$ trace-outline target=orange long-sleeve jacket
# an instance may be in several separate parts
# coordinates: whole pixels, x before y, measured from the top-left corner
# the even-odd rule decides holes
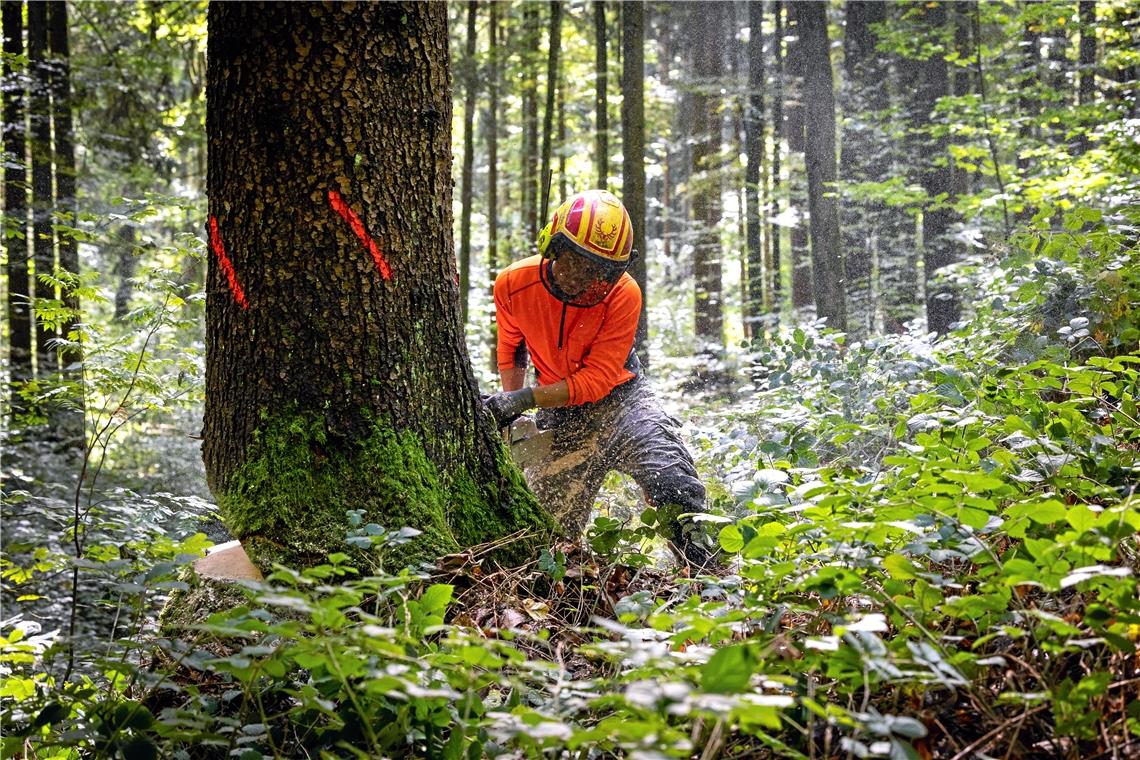
[[[598,305],[587,308],[568,306],[553,296],[541,282],[539,270],[542,259],[536,255],[514,263],[498,275],[493,289],[498,328],[497,359],[501,372],[519,366],[520,348],[525,346],[538,372],[539,384],[548,385],[567,379],[570,405],[595,402],[605,397],[617,386],[636,376],[625,367],[634,340],[642,302],[640,289],[629,273],[623,274],[608,296]]]

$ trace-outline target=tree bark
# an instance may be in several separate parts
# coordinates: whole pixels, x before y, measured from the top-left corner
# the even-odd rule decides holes
[[[888,108],[887,89],[883,85],[887,72],[875,50],[876,38],[870,25],[885,21],[887,5],[867,0],[849,0],[846,5],[846,28],[844,40],[844,63],[845,83],[842,89],[846,123],[841,149],[840,175],[845,185],[869,181],[882,181],[888,178],[889,166],[886,157],[888,146],[884,134],[878,127],[880,114]],[[872,283],[875,249],[881,217],[887,211],[883,203],[856,199],[849,190],[845,190],[844,220],[842,234],[849,307],[848,327],[852,334],[860,338],[873,330],[875,311]]]
[[[552,524],[530,494],[481,405],[465,346],[452,252],[451,109],[446,5],[406,2],[345,4],[215,3],[209,9],[207,112],[210,263],[207,287],[207,364],[203,454],[208,480],[226,523],[262,570],[275,561],[304,566],[345,548],[348,512],[392,530],[409,525],[424,534],[385,557],[388,562],[418,561],[520,531],[546,531]],[[528,540],[507,546],[515,557],[533,550]]]
[[[527,249],[537,237],[539,227],[538,220],[538,101],[537,86],[540,39],[539,30],[539,4],[529,3],[524,6],[523,19],[524,46],[523,51],[524,72],[523,101],[523,128],[522,186],[521,198]]]
[[[487,289],[491,312],[491,318],[488,362],[492,372],[497,371],[497,323],[494,316],[493,286],[498,270],[498,234],[499,214],[498,191],[499,174],[498,163],[499,127],[499,104],[501,77],[499,42],[499,3],[492,1],[489,5],[488,36],[488,50],[489,62],[486,134],[488,162],[487,181],[487,204],[488,226],[487,265],[488,280]]]
[[[30,90],[31,159],[32,163],[32,245],[35,276],[32,281],[35,298],[54,299],[56,289],[39,278],[53,275],[56,265],[52,224],[53,197],[50,96],[51,78],[46,58],[48,51],[48,33],[47,4],[42,2],[28,3],[28,53],[31,73]],[[36,347],[36,369],[38,377],[47,378],[59,369],[58,356],[54,343],[55,335],[38,320],[35,325]]]
[[[605,0],[594,0],[595,42],[595,158],[597,170],[597,188],[608,189],[609,166],[608,113],[607,95],[608,85],[607,36],[605,9]]]
[[[781,170],[782,136],[784,116],[784,86],[783,23],[784,3],[780,0],[776,0],[773,4],[775,27],[773,41],[773,66],[774,74],[772,132],[772,152],[770,185],[771,189],[771,206],[774,213],[778,214],[781,206],[780,199],[782,194]],[[778,320],[782,305],[782,292],[781,253],[782,229],[780,225],[774,223],[770,226],[769,235],[771,254],[771,264],[769,271],[770,308],[774,317]]]
[[[645,254],[647,249],[646,230],[646,174],[645,165],[644,70],[645,6],[644,0],[629,0],[622,6],[623,45],[622,101],[621,109],[623,162],[622,169],[622,200],[631,218],[634,246],[639,252],[629,271],[642,290],[642,307],[635,339],[635,347],[643,364],[648,362],[648,286]]]
[[[785,119],[784,126],[789,155],[788,200],[790,208],[795,209],[799,217],[796,224],[790,229],[790,250],[792,270],[792,306],[797,309],[807,306],[813,301],[811,262],[809,247],[809,221],[806,214],[808,203],[805,172],[790,164],[794,153],[805,158],[804,73],[803,42],[795,11],[797,3],[788,3],[786,7],[788,29],[786,33],[794,37],[788,42],[787,63],[788,78],[785,82]]]
[[[51,51],[53,146],[55,182],[54,212],[57,223],[73,228],[78,226],[76,198],[76,174],[71,97],[70,54],[68,37],[67,4],[62,0],[53,0],[49,5],[49,44]],[[69,314],[61,329],[62,344],[59,353],[59,362],[66,378],[73,383],[81,383],[83,354],[79,330],[80,304],[77,293],[80,268],[75,235],[65,229],[56,233],[59,269],[75,278],[61,289],[61,296]],[[54,423],[57,431],[74,444],[82,443],[84,431],[84,395],[79,385],[67,395],[69,403],[58,408]]]
[[[835,98],[828,39],[826,5],[821,0],[795,4],[803,47],[806,136],[805,158],[808,178],[813,284],[817,316],[826,319],[826,326],[846,331],[846,305],[844,264],[839,234],[837,187]]]
[[[695,332],[698,343],[698,351],[705,354],[718,354],[723,348],[722,263],[719,228],[721,217],[721,174],[718,162],[721,143],[720,99],[713,94],[719,92],[720,80],[724,74],[722,13],[724,6],[716,2],[689,4],[690,27],[697,42],[694,46],[693,144],[692,155],[693,174],[689,184],[695,188],[690,194],[693,219],[695,228],[694,245]]]
[[[1078,54],[1079,60],[1078,105],[1082,107],[1091,106],[1094,100],[1096,88],[1097,45],[1096,34],[1096,0],[1079,0],[1080,41]],[[1087,152],[1089,147],[1088,130],[1088,118],[1082,112],[1082,128],[1077,147],[1080,153]]]
[[[762,222],[760,189],[765,153],[764,89],[765,85],[762,30],[764,12],[763,2],[749,2],[748,85],[745,113],[745,146],[746,162],[745,191],[747,270],[747,293],[742,307],[746,337],[751,336],[764,309],[765,266],[761,232]]]
[[[562,10],[561,0],[550,0],[550,19],[546,85],[547,89],[543,128],[540,181],[542,190],[541,207],[539,211],[539,225],[545,225],[548,220],[551,184],[552,142],[554,127],[554,114],[556,107],[556,97],[560,66],[559,57],[561,42]]]
[[[13,424],[24,410],[24,405],[18,394],[24,383],[33,378],[33,321],[30,303],[32,293],[29,272],[27,176],[25,163],[26,139],[26,99],[23,73],[14,66],[13,58],[24,53],[22,16],[23,2],[5,0],[2,5],[2,13],[5,57],[3,65],[3,148],[7,158],[4,165],[5,228],[11,225],[13,234],[5,240],[7,259],[6,275],[8,279],[7,300],[10,376],[10,408]]]
[[[461,240],[458,260],[461,319],[465,324],[467,319],[470,284],[471,244],[471,224],[473,192],[474,136],[474,119],[477,90],[476,65],[476,25],[478,0],[468,0],[465,53],[463,74],[464,82],[464,138],[462,164],[461,211],[460,232]]]

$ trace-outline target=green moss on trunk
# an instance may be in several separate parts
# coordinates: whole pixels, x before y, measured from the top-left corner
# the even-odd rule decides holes
[[[497,459],[498,482],[480,483],[464,469],[445,477],[426,454],[421,439],[410,431],[396,432],[377,423],[368,437],[357,443],[329,442],[322,421],[294,414],[266,423],[256,435],[243,464],[231,474],[217,498],[224,522],[241,541],[252,562],[264,571],[276,562],[298,567],[320,563],[332,552],[347,551],[348,510],[365,510],[366,520],[393,529],[410,525],[423,533],[387,560],[394,565],[425,561],[522,530],[544,537],[554,529],[553,523],[535,501],[518,470],[501,447]],[[533,549],[533,541],[507,547],[505,554],[511,559],[523,558]]]

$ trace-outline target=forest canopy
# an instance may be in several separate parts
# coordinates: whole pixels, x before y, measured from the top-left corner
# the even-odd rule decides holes
[[[2,550],[0,557],[0,757],[702,757],[1130,757],[1140,752],[1140,500],[1136,499],[1140,368],[1140,5],[1132,0],[967,2],[578,0],[424,3],[3,2],[3,87]],[[537,253],[540,232],[563,201],[588,188],[612,191],[629,211],[641,308],[634,344],[642,369],[694,458],[709,510],[692,520],[719,552],[703,569],[670,551],[667,513],[625,476],[609,474],[582,536],[564,531],[534,494],[480,398],[500,390],[494,284],[498,272]],[[240,538],[247,575],[212,577],[195,562]]]

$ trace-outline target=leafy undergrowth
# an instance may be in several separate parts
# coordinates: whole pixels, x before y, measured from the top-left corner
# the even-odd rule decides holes
[[[702,400],[692,438],[709,485],[724,565],[716,574],[692,577],[655,563],[654,521],[600,517],[582,542],[555,545],[524,567],[496,568],[480,547],[425,568],[394,572],[382,562],[391,545],[414,537],[353,521],[352,543],[375,546],[376,565],[354,571],[343,554],[303,573],[281,567],[263,583],[244,586],[246,605],[161,634],[141,630],[79,655],[89,667],[60,682],[60,643],[8,625],[2,645],[4,755],[166,757],[596,756],[667,757],[1125,757],[1140,751],[1140,594],[1140,501],[1137,497],[1140,272],[1136,266],[1136,220],[1077,209],[1054,231],[1045,216],[1012,242],[1000,263],[982,259],[959,267],[958,286],[971,310],[959,332],[932,345],[924,335],[886,336],[851,344],[841,335],[805,326],[768,337],[740,367],[746,387]],[[178,552],[198,548],[192,543],[134,547],[121,600],[179,587]]]

